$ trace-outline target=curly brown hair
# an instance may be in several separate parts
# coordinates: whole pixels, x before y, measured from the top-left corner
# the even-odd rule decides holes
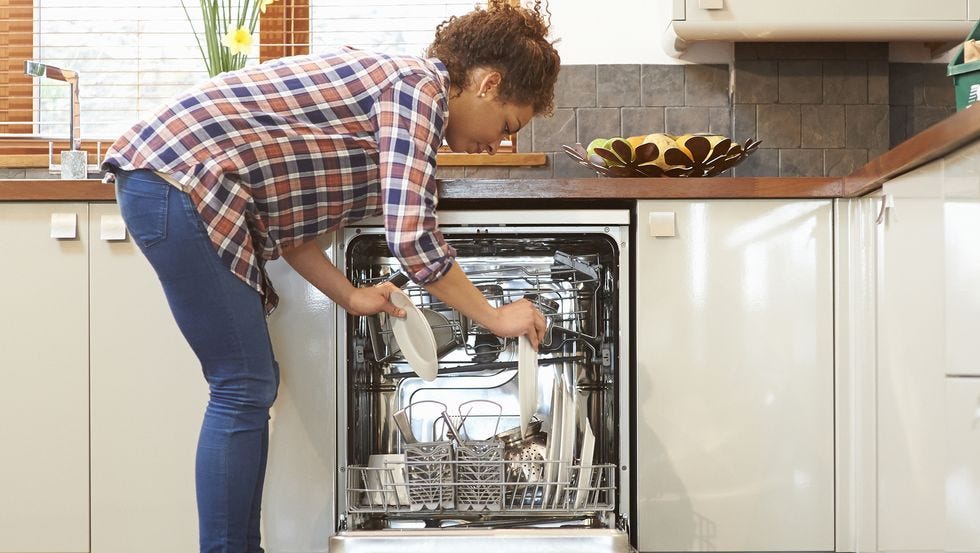
[[[434,40],[426,52],[426,56],[437,58],[447,67],[451,82],[463,88],[467,86],[470,70],[479,67],[493,68],[503,76],[498,93],[498,99],[503,102],[532,106],[536,114],[550,114],[553,108],[554,88],[560,66],[560,57],[553,45],[547,38],[550,24],[542,13],[541,1],[535,1],[533,7],[526,8],[509,4],[506,0],[489,0],[486,10],[479,7],[465,15],[452,17],[438,26]]]

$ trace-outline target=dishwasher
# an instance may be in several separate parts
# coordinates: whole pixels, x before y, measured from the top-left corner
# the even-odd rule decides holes
[[[330,552],[454,552],[467,545],[487,546],[496,552],[629,552],[630,458],[628,341],[629,255],[629,211],[579,209],[543,211],[505,210],[439,212],[439,228],[457,253],[456,262],[495,307],[524,298],[534,303],[545,316],[548,328],[537,353],[537,370],[518,376],[518,339],[500,339],[412,283],[403,281],[402,290],[426,317],[438,349],[438,378],[428,382],[418,377],[401,354],[387,314],[362,317],[338,313],[337,430],[337,530],[328,543]],[[337,266],[359,287],[397,278],[401,267],[388,248],[379,218],[339,231]],[[521,402],[529,400],[533,416],[521,422]],[[519,390],[530,390],[522,401]]]

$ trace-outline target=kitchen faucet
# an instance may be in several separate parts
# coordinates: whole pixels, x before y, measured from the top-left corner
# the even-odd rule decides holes
[[[78,73],[75,71],[62,69],[28,59],[25,63],[25,74],[34,77],[44,77],[68,83],[71,88],[70,123],[69,136],[71,150],[78,150],[80,146],[80,138],[75,135],[80,132],[80,115],[78,81]]]
[[[71,88],[69,132],[69,150],[61,152],[61,166],[54,166],[51,162],[52,157],[50,143],[49,146],[49,168],[61,170],[62,179],[84,179],[87,175],[87,152],[81,150],[80,125],[79,88],[78,82],[79,77],[77,72],[52,66],[33,60],[25,60],[25,74],[32,77],[44,77],[68,83]]]

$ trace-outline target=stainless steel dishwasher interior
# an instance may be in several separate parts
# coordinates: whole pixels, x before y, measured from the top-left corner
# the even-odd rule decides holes
[[[548,319],[546,338],[538,352],[537,411],[527,436],[521,436],[518,418],[517,339],[500,339],[431,296],[420,286],[410,284],[402,288],[427,317],[439,345],[439,379],[429,383],[417,378],[398,351],[386,316],[346,317],[346,388],[338,408],[346,411],[346,431],[338,439],[346,440],[346,463],[341,459],[341,484],[346,491],[341,503],[342,529],[371,530],[398,528],[557,527],[616,528],[621,436],[617,424],[620,369],[616,352],[619,338],[619,243],[605,234],[483,234],[463,229],[446,233],[447,241],[457,250],[457,262],[494,306],[525,298],[535,303]],[[344,253],[347,274],[357,286],[375,285],[401,269],[390,253],[382,233],[363,233],[350,240]],[[565,431],[556,433],[555,404],[563,405]],[[565,447],[557,446],[558,434],[564,434]],[[590,439],[594,435],[594,450],[584,451]]]

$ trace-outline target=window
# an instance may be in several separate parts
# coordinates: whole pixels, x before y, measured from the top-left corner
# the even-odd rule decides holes
[[[35,0],[32,11],[33,25],[32,54],[22,46],[19,54],[59,67],[72,69],[80,73],[81,131],[86,138],[114,138],[151,109],[206,77],[197,47],[179,0]],[[346,44],[389,52],[422,54],[436,25],[450,15],[473,9],[473,0],[408,3],[392,0],[280,0],[269,7],[260,24],[260,39],[270,45],[259,44],[258,53],[266,59]],[[34,113],[32,134],[46,137],[61,136],[68,127],[69,86],[43,79],[35,84]],[[14,114],[8,106],[5,124],[23,130],[23,112]],[[7,75],[21,77],[24,70],[12,55],[7,55]],[[22,7],[16,17],[5,21],[26,31],[28,13]],[[191,17],[199,16],[197,1],[187,1]],[[250,64],[259,61],[253,52]],[[31,81],[20,78],[20,86]]]
[[[67,84],[45,79],[32,79],[24,75],[24,60],[34,59],[50,65],[78,71],[82,138],[86,148],[95,153],[94,141],[110,142],[163,102],[207,77],[198,47],[179,0],[0,0],[0,121],[0,154],[46,154],[49,140],[56,141],[55,149],[68,144],[70,90]],[[395,53],[422,54],[439,23],[455,14],[466,13],[476,5],[475,0],[422,0],[410,3],[403,0],[276,0],[261,17],[259,40],[248,63],[346,45]],[[197,30],[201,29],[197,0],[185,0]],[[447,165],[468,164],[466,155],[439,160]],[[501,151],[514,151],[513,145],[504,144]],[[496,164],[506,161],[499,157],[489,162]]]

